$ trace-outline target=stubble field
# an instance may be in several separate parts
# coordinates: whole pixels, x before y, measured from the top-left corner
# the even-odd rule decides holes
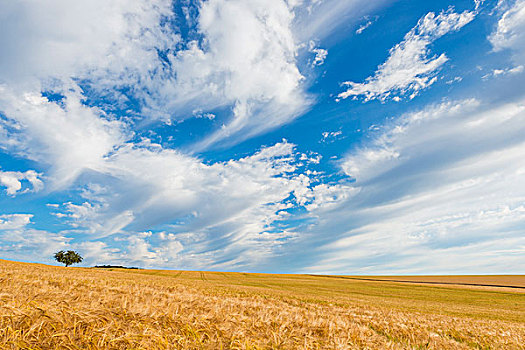
[[[485,276],[383,277],[278,275],[206,272],[138,270],[106,270],[83,268],[67,268],[0,260],[0,349],[428,349],[525,349],[525,289],[475,286],[470,284],[482,284],[525,287],[525,276]]]

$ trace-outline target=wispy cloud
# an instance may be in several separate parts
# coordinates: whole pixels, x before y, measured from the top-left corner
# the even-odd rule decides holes
[[[8,214],[6,215],[0,215],[0,240],[3,244],[0,244],[0,253],[3,258],[18,260],[24,259],[30,259],[44,261],[48,261],[54,251],[64,248],[70,240],[63,235],[58,233],[53,233],[41,230],[37,230],[30,227],[33,216],[32,214]]]
[[[518,66],[500,69],[494,69],[491,73],[487,74],[482,77],[483,79],[487,79],[490,77],[498,77],[510,75],[514,75],[522,73],[524,70],[524,66],[522,65],[518,65]]]
[[[368,16],[364,16],[366,17],[364,18],[366,22],[363,24],[359,26],[355,33],[358,35],[361,34],[369,27],[378,20],[379,17],[378,16],[374,16],[371,20]]]
[[[33,170],[29,170],[25,172],[5,171],[0,171],[0,185],[6,187],[6,192],[10,195],[14,195],[20,192],[35,191],[40,191],[43,187],[43,182],[39,177],[42,175]],[[26,181],[31,185],[23,190],[23,182]]]
[[[525,188],[523,163],[520,159],[525,151],[525,104],[523,100],[489,108],[474,99],[436,105],[405,116],[389,125],[384,125],[372,141],[349,153],[342,163],[342,169],[355,179],[355,191],[348,201],[341,203],[330,212],[324,213],[318,227],[313,228],[312,237],[321,232],[333,232],[332,236],[321,239],[325,245],[311,271],[328,271],[342,273],[394,273],[398,272],[411,273],[464,271],[473,273],[486,272],[517,272],[525,265],[524,254],[525,241],[521,233],[525,220]],[[461,261],[461,257],[467,256],[469,261]]]
[[[323,65],[325,60],[326,59],[328,55],[328,51],[325,49],[317,47],[316,46],[315,42],[313,40],[309,42],[309,51],[315,55],[310,65],[313,67]]]
[[[491,104],[480,97],[449,102],[440,98],[417,113],[411,107],[382,123],[366,109],[349,111],[364,132],[341,134],[359,126],[333,122],[331,102],[313,95],[333,83],[324,79],[342,57],[336,39],[353,33],[359,19],[384,1],[212,0],[198,3],[189,11],[175,11],[171,0],[156,0],[144,3],[127,0],[79,2],[52,0],[45,3],[3,2],[0,8],[0,135],[1,154],[12,163],[1,165],[0,185],[6,194],[4,211],[30,202],[27,212],[0,215],[0,252],[6,259],[27,256],[47,262],[57,248],[81,249],[87,263],[112,263],[173,268],[345,272],[433,272],[464,271],[501,272],[505,265],[518,266],[522,261],[524,209],[523,165],[525,112],[521,88]],[[483,2],[477,1],[475,10],[458,13],[453,9],[427,14],[390,50],[388,59],[363,83],[349,82],[339,98],[386,101],[412,98],[434,83],[448,58],[444,53],[433,53],[432,45],[442,36],[459,30],[475,18]],[[508,51],[513,64],[492,74],[520,76],[523,65],[522,0],[497,9],[500,19],[489,38],[495,50]],[[314,103],[324,103],[304,120],[313,127],[314,138],[298,145],[272,135],[231,149],[223,148],[287,124],[310,109]],[[192,129],[192,142],[179,136],[194,124],[205,125],[205,130]],[[342,143],[327,145],[344,137],[353,147],[347,154]],[[330,49],[331,65],[315,68],[324,63]],[[317,154],[314,149],[328,149],[335,154]],[[472,84],[466,74],[462,85]]]
[[[341,27],[350,23],[356,23],[362,18],[388,2],[383,0],[372,1],[352,0],[345,1],[333,0],[311,0],[308,5],[297,8],[297,19],[294,24],[294,29],[300,42],[307,42],[308,40],[315,39],[323,40],[331,36],[338,36],[342,34],[337,30]]]
[[[166,261],[168,255],[191,256],[191,251],[207,258],[191,263],[201,266],[222,261],[224,266],[248,264],[268,256],[278,246],[295,235],[284,222],[293,210],[307,210],[335,203],[343,197],[340,185],[322,185],[307,168],[309,163],[318,163],[320,158],[300,154],[291,143],[284,142],[262,149],[251,155],[222,162],[208,162],[140,136],[143,126],[176,123],[189,118],[207,118],[222,126],[205,137],[201,135],[191,150],[196,151],[227,142],[234,143],[287,123],[306,111],[314,100],[306,93],[307,82],[299,67],[300,46],[314,40],[317,44],[322,36],[319,31],[298,39],[304,17],[311,24],[330,24],[318,29],[325,34],[336,27],[334,8],[324,3],[275,0],[250,2],[215,0],[199,3],[197,16],[176,17],[171,0],[155,0],[146,4],[129,1],[95,1],[82,3],[52,0],[45,4],[7,3],[1,5],[0,43],[6,52],[0,56],[0,147],[11,155],[37,163],[43,174],[29,170],[1,172],[0,182],[12,196],[24,190],[25,183],[37,192],[45,184],[49,194],[69,190],[80,195],[56,205],[46,207],[56,219],[70,227],[68,232],[54,234],[25,225],[9,232],[11,238],[23,236],[33,239],[40,233],[59,245],[81,246],[89,252],[113,259],[136,250],[135,260]],[[179,238],[167,252],[163,250],[164,241],[156,235],[141,236],[146,229],[165,225],[178,234],[187,234],[187,241]],[[328,54],[325,49],[314,47],[307,55],[315,54],[312,64],[321,65]],[[343,4],[331,0],[332,5],[348,14],[350,8],[356,8],[362,1]],[[176,25],[177,20],[189,26],[195,35],[186,37]],[[25,240],[23,244],[29,249],[37,243]],[[120,240],[120,249],[113,246],[112,238]],[[79,241],[69,239],[74,235],[83,236]],[[216,108],[226,113],[213,113]]]
[[[232,111],[223,115],[218,127],[207,138],[202,138],[192,147],[192,151],[200,151],[218,143],[232,144],[290,122],[310,108],[315,99],[306,92],[308,81],[300,70],[298,57],[301,52],[297,48],[313,39],[318,41],[325,27],[305,38],[298,39],[302,19],[307,19],[309,24],[327,16],[328,4],[277,0],[252,2],[215,0],[199,3],[197,16],[181,18],[176,17],[170,0],[155,0],[146,5],[128,1],[94,1],[80,5],[54,0],[46,3],[45,9],[37,4],[30,6],[21,3],[5,5],[3,13],[14,19],[2,21],[0,43],[6,52],[0,59],[0,76],[5,88],[19,95],[27,93],[37,95],[42,91],[48,91],[59,95],[68,93],[70,89],[77,90],[80,100],[85,99],[109,112],[107,106],[129,110],[131,105],[139,109],[127,117],[127,121],[149,123],[172,123],[195,117],[216,115],[215,109]],[[195,38],[182,38],[179,29],[174,24],[175,20],[184,22],[196,33]],[[326,49],[315,48],[314,66],[322,64],[327,54]],[[362,1],[335,6],[346,11],[359,5]]]
[[[227,138],[242,139],[286,123],[296,117],[307,109],[310,103],[301,83],[304,79],[296,62],[297,48],[292,29],[294,16],[293,9],[281,0],[263,1],[252,2],[249,7],[244,1],[216,1],[204,2],[200,10],[198,26],[206,41],[206,46],[202,47],[196,42],[190,44],[189,49],[175,53],[170,59],[171,67],[177,79],[173,81],[168,79],[160,91],[164,91],[161,107],[170,106],[179,114],[184,113],[184,105],[198,105],[204,109],[211,109],[223,106],[232,106],[233,115],[223,127],[194,147],[197,151]]]
[[[0,139],[0,144],[9,151],[40,163],[48,169],[48,177],[51,190],[62,189],[69,185],[85,170],[99,170],[105,156],[123,143],[129,136],[126,132],[126,124],[114,119],[100,117],[101,110],[89,107],[82,103],[82,95],[77,91],[66,92],[61,105],[51,101],[37,93],[25,93],[19,94],[5,86],[0,86],[0,108],[4,113],[9,124],[0,125],[3,135]],[[41,187],[41,183],[33,179],[34,186]],[[29,176],[33,173],[25,173]]]
[[[152,236],[138,234],[152,227],[156,227],[168,232],[178,234],[173,243],[173,254],[177,249],[177,261],[196,268],[210,267],[222,261],[221,268],[238,268],[269,259],[282,244],[294,237],[295,233],[289,231],[285,222],[290,216],[290,211],[320,209],[341,201],[347,196],[344,186],[337,184],[321,184],[316,173],[309,171],[309,164],[319,163],[318,159],[296,151],[294,145],[284,141],[261,150],[250,156],[225,162],[206,164],[196,158],[153,144],[136,145],[128,144],[117,150],[101,164],[100,174],[92,178],[92,182],[83,188],[83,201],[78,203],[67,202],[54,209],[55,215],[69,222],[71,226],[84,231],[89,239],[109,239],[115,237],[132,245],[126,249],[134,251],[140,248],[146,260],[152,264],[175,263],[161,247],[166,243],[157,233]],[[194,260],[191,256],[200,256]]]
[[[507,2],[502,2],[500,8],[504,9],[496,29],[489,38],[493,46],[495,51],[500,51],[506,49],[512,49],[514,59],[518,64],[522,64],[525,60],[525,0],[517,0],[511,5]]]
[[[31,220],[33,216],[32,214],[5,214],[0,216],[0,230],[10,230],[23,228],[27,225],[31,223]]]
[[[406,95],[410,98],[415,97],[422,90],[433,84],[437,79],[436,75],[438,70],[448,59],[446,55],[430,56],[429,46],[436,40],[446,34],[460,29],[474,19],[475,13],[471,11],[456,13],[451,9],[436,15],[431,12],[419,20],[417,25],[405,35],[404,40],[392,48],[386,62],[379,66],[374,75],[368,78],[362,83],[347,81],[342,84],[348,87],[346,91],[340,93],[337,98],[344,99],[351,97],[356,98],[363,97],[364,101],[376,99],[383,101],[388,99],[399,100]]]
[[[318,142],[325,143],[331,143],[342,138],[345,138],[341,135],[343,134],[341,130],[337,130],[339,131],[326,131],[322,133],[322,137],[320,141]]]

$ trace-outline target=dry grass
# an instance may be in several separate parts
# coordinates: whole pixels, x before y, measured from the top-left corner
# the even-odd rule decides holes
[[[0,261],[0,348],[5,349],[305,349],[522,349],[525,342],[525,294],[521,293],[456,288],[297,275],[277,275],[139,270],[135,271],[114,271],[78,268],[68,268]]]

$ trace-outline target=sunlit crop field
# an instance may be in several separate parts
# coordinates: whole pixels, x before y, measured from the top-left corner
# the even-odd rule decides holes
[[[421,284],[365,280],[339,277],[298,275],[275,275],[232,273],[140,270],[106,270],[18,263],[0,260],[0,349],[404,349],[523,349],[525,342],[525,294],[524,289],[433,284]],[[490,276],[485,280],[504,285],[524,286],[524,276]],[[482,277],[437,278],[426,281],[449,282],[484,282]]]

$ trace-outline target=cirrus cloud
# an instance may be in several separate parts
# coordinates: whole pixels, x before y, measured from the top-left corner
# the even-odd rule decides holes
[[[376,99],[383,101],[388,99],[399,100],[408,93],[410,100],[418,95],[420,91],[435,83],[437,70],[449,59],[445,54],[429,57],[430,52],[429,47],[433,42],[448,33],[457,31],[474,19],[476,13],[471,11],[465,11],[461,13],[457,13],[450,9],[437,15],[431,11],[418,21],[417,25],[406,34],[402,42],[390,49],[387,61],[380,65],[374,75],[368,78],[362,83],[347,81],[342,84],[348,87],[346,91],[339,93],[338,98],[342,99],[363,97],[365,102]]]

